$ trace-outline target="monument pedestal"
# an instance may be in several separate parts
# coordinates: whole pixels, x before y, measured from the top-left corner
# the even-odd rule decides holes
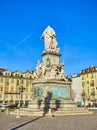
[[[33,100],[29,104],[28,108],[33,110],[31,111],[39,111],[39,110],[44,112],[44,114],[47,114],[49,111],[50,108],[53,112],[56,111],[62,111],[67,107],[75,107],[75,103],[71,100],[71,93],[70,82],[66,81],[58,80],[53,79],[55,80],[47,79],[49,80],[45,79],[35,79],[33,82]]]

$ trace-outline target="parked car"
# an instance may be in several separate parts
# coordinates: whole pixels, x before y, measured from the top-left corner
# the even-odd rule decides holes
[[[77,107],[82,107],[82,102],[80,101],[77,102]]]
[[[93,107],[97,107],[97,102],[94,102],[93,105]]]
[[[97,101],[95,104],[95,107],[97,107]]]
[[[1,109],[4,109],[9,107],[10,106],[6,103],[2,103],[4,104],[1,104]]]
[[[0,103],[0,107],[2,107],[2,103]]]

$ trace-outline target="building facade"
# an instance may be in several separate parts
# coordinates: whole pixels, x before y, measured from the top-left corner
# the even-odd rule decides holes
[[[12,72],[12,71],[1,68],[0,69],[0,100],[1,104],[3,102],[9,103],[10,102],[16,103],[20,103],[18,102],[20,101],[25,104],[29,104],[27,103],[30,102],[32,98],[32,82],[33,78],[32,73],[31,71],[27,71],[23,73],[19,71]]]
[[[97,66],[92,66],[94,65],[91,66],[88,68],[81,70],[81,75],[82,89],[82,97],[84,102],[96,102],[97,100]]]
[[[81,102],[82,101],[81,90],[81,85],[80,74],[73,74],[71,77],[72,82],[71,83],[72,93],[72,97],[75,102]]]

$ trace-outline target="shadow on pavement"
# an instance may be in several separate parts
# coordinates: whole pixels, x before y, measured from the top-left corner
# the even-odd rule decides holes
[[[28,124],[37,120],[41,118],[43,118],[43,116],[39,117],[38,117],[32,120],[22,124],[10,129],[11,130],[15,130]]]

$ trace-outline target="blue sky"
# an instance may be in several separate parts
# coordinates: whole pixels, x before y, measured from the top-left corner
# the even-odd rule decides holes
[[[74,73],[78,73],[83,69],[88,67],[93,64],[93,65],[97,66],[97,1],[95,0],[0,0],[0,67],[14,71],[18,70],[22,71],[31,70],[35,69],[37,62],[37,60],[42,60],[42,56],[41,55],[44,49],[44,45],[43,41],[40,40],[40,37],[45,28],[49,25],[55,30],[57,37],[58,45],[60,49],[61,54],[60,62],[64,62],[64,69],[66,74],[69,75]]]

